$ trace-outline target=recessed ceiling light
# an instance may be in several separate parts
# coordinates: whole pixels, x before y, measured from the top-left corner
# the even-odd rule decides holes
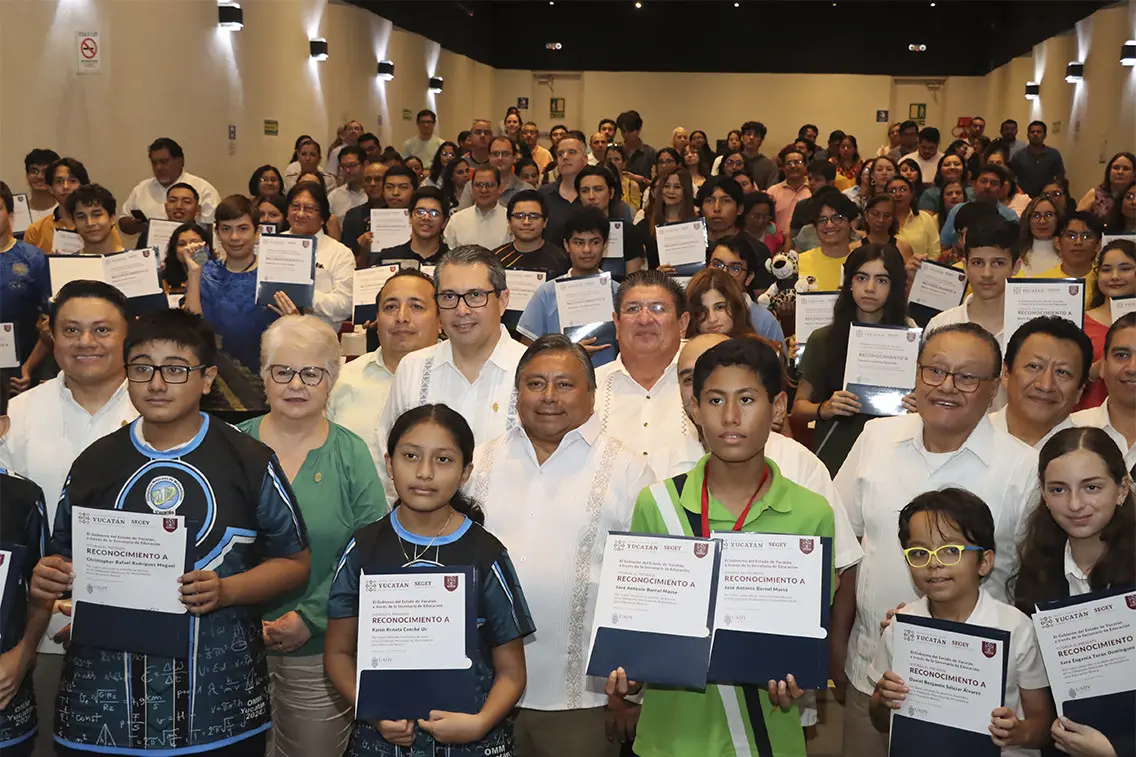
[[[734,2],[733,5],[733,7],[738,8],[740,7],[740,3],[738,2]]]
[[[642,7],[642,3],[640,2],[635,2],[634,7],[637,9],[641,9]]]

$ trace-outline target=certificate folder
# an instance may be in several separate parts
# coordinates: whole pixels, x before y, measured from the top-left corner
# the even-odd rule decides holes
[[[372,722],[380,720],[429,719],[431,710],[477,714],[481,708],[477,701],[476,670],[472,664],[463,669],[423,670],[405,670],[377,669],[360,671],[356,700],[356,719]],[[380,575],[387,577],[398,575],[413,576],[431,573],[462,574],[466,591],[466,657],[472,661],[479,644],[477,628],[478,598],[476,569],[468,566],[406,568],[394,570],[364,570],[365,575]]]
[[[110,650],[186,660],[190,655],[191,624],[195,618],[190,613],[176,614],[105,605],[84,601],[82,587],[76,586],[73,590],[73,603],[71,629],[71,642],[76,644]],[[187,538],[185,561],[185,573],[194,569],[193,550],[195,546],[195,536],[201,524],[186,521]]]
[[[901,710],[892,711],[889,757],[990,757],[1001,757],[1001,748],[995,745],[988,730],[981,732],[971,731],[918,719],[908,713],[914,709],[905,701]],[[897,634],[906,625],[942,630],[1001,642],[1003,651],[1001,676],[999,682],[999,702],[1004,706],[1004,696],[1010,653],[1011,633],[1005,630],[903,614],[895,616]]]
[[[266,306],[275,304],[274,296],[276,292],[281,291],[285,293],[299,309],[312,308],[314,301],[315,284],[317,264],[316,262],[318,241],[314,236],[286,235],[292,239],[310,239],[312,249],[311,256],[311,283],[292,283],[257,280],[255,305]],[[286,236],[284,235],[268,235],[272,236]]]
[[[828,639],[742,631],[718,627],[713,634],[713,643],[707,679],[714,683],[736,685],[752,684],[764,687],[769,680],[784,681],[787,674],[792,674],[801,689],[827,689],[828,673]],[[832,567],[832,538],[821,537],[823,557],[821,596],[821,624],[827,631],[830,626]]]

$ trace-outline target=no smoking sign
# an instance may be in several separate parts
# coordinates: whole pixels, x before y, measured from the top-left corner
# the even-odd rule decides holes
[[[101,46],[98,32],[89,31],[87,32],[76,32],[77,60],[77,74],[96,74],[101,73]]]

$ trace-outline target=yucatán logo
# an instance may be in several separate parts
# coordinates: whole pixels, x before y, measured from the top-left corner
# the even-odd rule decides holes
[[[995,642],[982,641],[982,653],[987,658],[993,658],[997,652],[997,646]]]
[[[147,485],[145,492],[145,500],[149,507],[156,513],[174,512],[185,499],[185,491],[181,482],[171,476],[158,476]]]
[[[799,541],[799,547],[801,552],[807,555],[812,553],[814,549],[814,540],[810,538],[801,538]]]
[[[444,588],[449,592],[456,591],[459,587],[459,577],[456,575],[446,575],[444,578]]]
[[[1126,595],[1125,598],[1126,604],[1129,609],[1136,610],[1136,594],[1132,594],[1130,595]]]
[[[693,545],[696,558],[704,558],[708,553],[710,544],[706,542],[700,542]]]

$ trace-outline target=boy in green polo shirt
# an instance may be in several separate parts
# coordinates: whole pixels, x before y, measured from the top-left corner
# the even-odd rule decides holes
[[[763,454],[773,424],[785,419],[786,405],[781,366],[774,349],[756,340],[743,338],[718,344],[699,357],[693,375],[695,422],[701,427],[709,454],[688,473],[672,478],[640,492],[631,523],[631,532],[695,536],[729,529],[755,533],[777,533],[833,537],[834,513],[823,497],[784,478],[775,464]],[[765,757],[806,757],[806,747],[795,701],[804,694],[790,674],[781,682],[769,681],[767,687],[708,684],[706,691],[647,687],[633,750],[640,757],[737,757],[744,754]],[[638,688],[621,668],[611,673],[606,688],[614,710],[621,710],[619,699]],[[838,585],[834,574],[830,586]]]

